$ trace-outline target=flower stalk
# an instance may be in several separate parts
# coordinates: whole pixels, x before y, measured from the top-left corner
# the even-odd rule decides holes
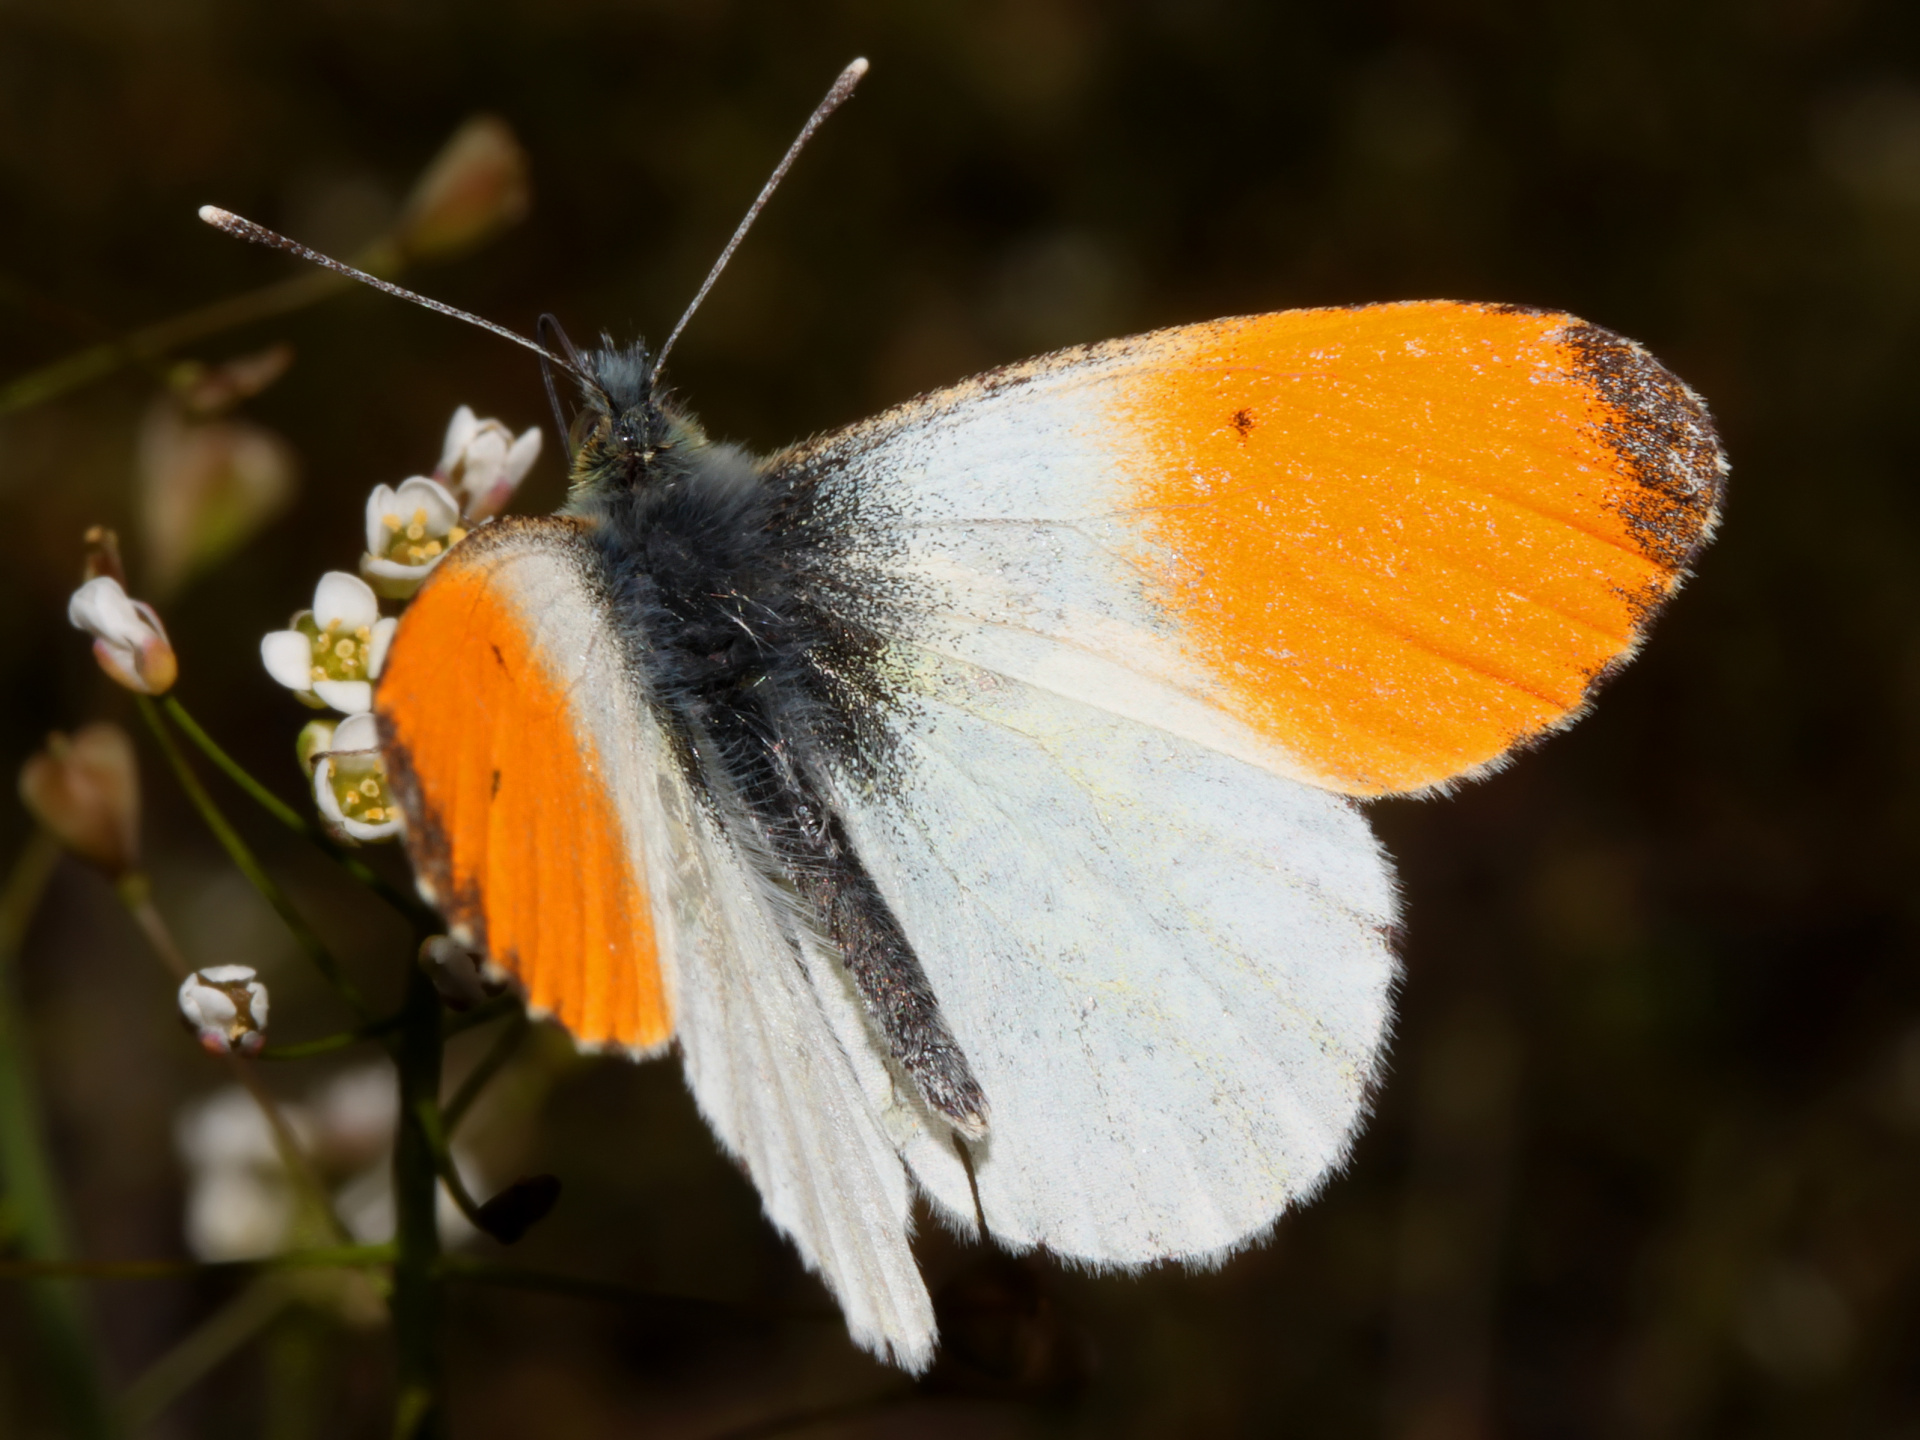
[[[43,1143],[38,1100],[29,1066],[26,1029],[15,997],[12,970],[22,939],[62,850],[57,840],[39,831],[19,858],[0,898],[0,1183],[17,1227],[15,1246],[28,1262],[52,1267],[69,1263],[70,1250],[55,1175]],[[116,1434],[77,1295],[70,1287],[44,1282],[31,1287],[31,1304],[44,1349],[49,1376],[69,1433],[85,1440],[101,1440]]]
[[[318,848],[351,876],[407,918],[417,928],[434,929],[441,923],[437,915],[415,897],[397,888],[278,798],[213,740],[172,693],[160,701],[168,719],[222,772],[277,821]]]
[[[476,116],[456,131],[418,180],[393,233],[374,242],[358,257],[360,269],[391,276],[415,261],[449,258],[477,246],[524,216],[529,202],[526,158],[510,128],[494,117]],[[320,269],[224,299],[67,356],[0,386],[0,415],[28,408],[99,380],[131,364],[164,370],[164,359],[175,349],[218,333],[295,311],[351,288],[352,281]]]
[[[417,967],[410,967],[402,1025],[391,1048],[399,1074],[401,1100],[393,1163],[397,1250],[390,1301],[398,1350],[398,1383],[393,1440],[439,1440],[446,1435],[441,1327],[443,1296],[438,1271],[440,1255],[437,1209],[439,1175],[434,1138],[422,1115],[436,1113],[444,1052],[439,997],[427,975]]]
[[[239,870],[276,912],[327,982],[362,1020],[371,1014],[370,1008],[327,947],[266,872],[217,806],[187,763],[157,707],[149,697],[140,696],[140,711],[189,799]]]

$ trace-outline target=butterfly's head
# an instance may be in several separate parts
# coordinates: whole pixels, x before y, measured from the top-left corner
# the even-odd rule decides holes
[[[582,405],[570,428],[571,473],[570,488],[575,500],[644,488],[664,467],[671,467],[706,440],[697,423],[673,406],[655,384],[656,364],[643,341],[619,348],[604,336],[602,347],[576,353]]]

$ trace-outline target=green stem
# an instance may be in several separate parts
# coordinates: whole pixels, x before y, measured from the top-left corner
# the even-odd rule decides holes
[[[342,970],[333,955],[258,862],[251,851],[224,816],[187,763],[152,698],[144,695],[136,697],[142,715],[189,799],[239,870],[277,913],[326,980],[359,1017],[367,1018],[370,1007]]]
[[[341,1050],[386,1035],[399,1028],[405,1016],[396,1015],[369,1022],[352,1030],[305,1042],[278,1046],[268,1046],[251,1057],[260,1061],[287,1061],[304,1059]]]
[[[342,1244],[350,1237],[334,1211],[324,1187],[271,1094],[245,1060],[230,1051],[222,1057],[237,1082],[247,1091],[268,1124],[275,1148],[290,1179],[314,1217]],[[175,980],[182,981],[194,970],[175,941],[169,927],[151,899],[151,885],[144,872],[133,869],[116,880],[116,893]]]
[[[416,1104],[416,1119],[431,1150],[437,1174],[463,1215],[478,1229],[485,1233],[489,1228],[480,1217],[480,1206],[467,1189],[453,1159],[437,1101],[419,1100]]]
[[[496,1039],[486,1053],[467,1075],[453,1097],[441,1110],[440,1119],[446,1137],[451,1137],[472,1105],[487,1085],[511,1057],[530,1027],[522,1009]]]
[[[69,355],[0,386],[0,414],[11,413],[44,402],[101,379],[128,365],[158,362],[175,348],[231,328],[293,311],[350,288],[351,282],[325,271],[300,275],[215,303]]]
[[[400,1120],[393,1159],[397,1257],[394,1265],[391,1304],[398,1351],[398,1389],[393,1430],[394,1440],[443,1440],[447,1430],[443,1393],[437,1204],[438,1174],[433,1133],[422,1116],[434,1114],[441,1081],[443,1046],[439,998],[426,974],[418,966],[410,967],[402,1028],[393,1045],[400,1086]]]
[[[260,1332],[297,1298],[297,1292],[283,1275],[267,1275],[256,1279],[202,1322],[138,1376],[120,1397],[119,1410],[122,1426],[128,1434],[137,1434],[191,1387]]]
[[[353,878],[369,888],[427,933],[436,933],[443,924],[436,913],[419,900],[396,887],[271,792],[234,759],[194,720],[174,694],[167,694],[160,703],[167,715],[187,738],[205,754],[208,759],[280,823],[310,842],[341,866]]]
[[[71,1279],[101,1281],[143,1281],[285,1269],[364,1268],[390,1265],[395,1260],[396,1250],[391,1244],[308,1247],[254,1260],[217,1262],[165,1259],[118,1261],[0,1261],[0,1280]]]
[[[16,1244],[33,1263],[65,1263],[69,1250],[55,1176],[40,1135],[38,1097],[29,1063],[27,1030],[15,996],[12,971],[28,925],[61,852],[57,841],[38,831],[19,858],[0,896],[0,1176],[15,1224]],[[71,1434],[83,1437],[108,1437],[115,1432],[77,1296],[69,1287],[43,1283],[33,1286],[32,1305],[46,1355],[49,1379]]]

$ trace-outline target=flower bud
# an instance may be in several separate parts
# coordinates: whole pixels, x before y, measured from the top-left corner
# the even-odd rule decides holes
[[[477,114],[459,128],[420,176],[407,200],[392,239],[405,257],[415,260],[456,254],[471,248],[525,216],[530,203],[527,157],[510,127],[498,117]]]
[[[445,434],[442,455],[433,477],[457,497],[462,517],[471,527],[502,512],[538,457],[542,444],[542,431],[534,426],[516,438],[507,426],[495,418],[479,419],[469,406],[458,407]]]
[[[446,935],[434,935],[422,942],[418,955],[419,962],[447,1007],[457,1012],[465,1012],[482,1003],[498,986],[490,987],[482,972],[480,957],[472,950]]]
[[[207,967],[189,975],[179,988],[177,998],[181,1015],[208,1053],[253,1055],[264,1047],[268,1017],[268,991],[251,967],[237,965]]]
[[[69,622],[93,636],[96,660],[110,677],[127,689],[158,696],[171,688],[178,675],[178,662],[157,613],[147,604],[129,599],[118,579],[104,573],[86,581],[69,599]]]
[[[293,348],[285,343],[277,343],[263,350],[214,365],[188,360],[173,366],[166,378],[183,409],[195,419],[211,419],[227,412],[237,404],[264,391],[286,372],[293,360]]]
[[[479,1206],[476,1217],[482,1229],[493,1238],[507,1245],[515,1244],[553,1209],[561,1194],[561,1182],[552,1174],[539,1174],[520,1179]]]
[[[139,785],[132,742],[119,726],[103,722],[84,727],[70,738],[56,733],[49,738],[46,748],[28,760],[20,772],[19,791],[27,809],[69,850],[115,879],[134,867],[138,860]]]
[[[139,431],[136,476],[148,572],[155,594],[168,595],[245,544],[292,500],[296,489],[297,461],[291,446],[274,431],[242,419],[197,419],[181,399],[165,394],[150,406]]]

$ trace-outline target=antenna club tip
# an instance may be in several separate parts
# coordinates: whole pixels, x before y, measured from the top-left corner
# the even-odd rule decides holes
[[[848,65],[843,73],[847,79],[856,80],[864,76],[870,68],[870,62],[864,57],[857,57]]]
[[[223,228],[229,225],[236,217],[229,211],[210,204],[199,207],[198,216],[203,222],[213,226]]]

